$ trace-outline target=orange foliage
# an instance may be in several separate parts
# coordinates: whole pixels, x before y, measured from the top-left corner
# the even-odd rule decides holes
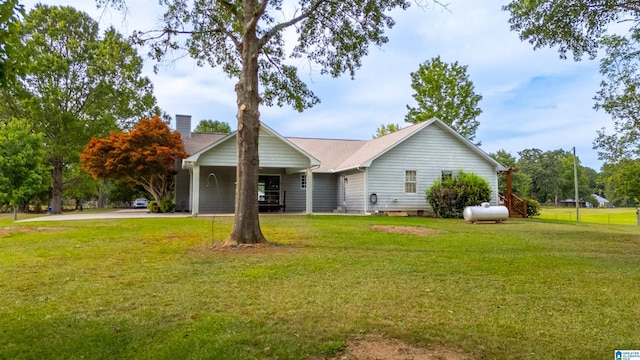
[[[175,168],[177,160],[182,159],[188,156],[184,150],[180,134],[169,129],[168,124],[163,121],[156,115],[151,119],[142,119],[134,129],[128,132],[111,132],[107,138],[98,139],[93,137],[80,155],[83,168],[96,179],[117,180],[124,181],[141,185],[158,200],[167,197],[173,185],[173,177],[176,173]]]

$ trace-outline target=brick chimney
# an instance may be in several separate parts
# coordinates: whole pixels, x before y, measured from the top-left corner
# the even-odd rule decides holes
[[[176,131],[177,131],[181,134],[182,138],[190,138],[191,136],[191,115],[176,115]]]

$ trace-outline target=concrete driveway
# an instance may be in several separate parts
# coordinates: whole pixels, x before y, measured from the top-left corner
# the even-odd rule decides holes
[[[145,209],[124,209],[108,212],[76,212],[57,215],[49,214],[43,216],[15,221],[18,222],[55,221],[85,220],[98,219],[120,219],[143,218],[165,218],[190,217],[191,213],[181,212],[164,214],[160,213],[150,213]]]

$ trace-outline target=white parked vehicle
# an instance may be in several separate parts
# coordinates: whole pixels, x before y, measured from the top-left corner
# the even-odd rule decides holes
[[[133,201],[132,206],[134,208],[147,208],[148,203],[149,205],[149,200],[148,200],[145,198],[138,198]]]

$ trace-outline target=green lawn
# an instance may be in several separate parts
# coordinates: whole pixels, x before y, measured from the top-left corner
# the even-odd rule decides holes
[[[580,222],[586,222],[604,224],[633,225],[638,225],[637,217],[635,208],[580,208],[579,210]],[[541,209],[541,213],[538,218],[543,219],[569,221],[576,221],[576,208],[553,208],[545,207]]]
[[[319,359],[336,355],[348,340],[367,334],[379,334],[421,347],[445,346],[465,352],[473,359],[611,359],[615,349],[640,349],[640,228],[633,226],[590,224],[531,219],[511,220],[504,224],[469,225],[460,220],[412,218],[332,216],[266,216],[261,219],[266,237],[280,246],[227,251],[211,250],[212,234],[219,241],[230,233],[231,218],[194,218],[16,223],[0,217],[0,359]],[[377,232],[370,227],[374,225],[415,226],[436,229],[443,232],[425,236]]]

